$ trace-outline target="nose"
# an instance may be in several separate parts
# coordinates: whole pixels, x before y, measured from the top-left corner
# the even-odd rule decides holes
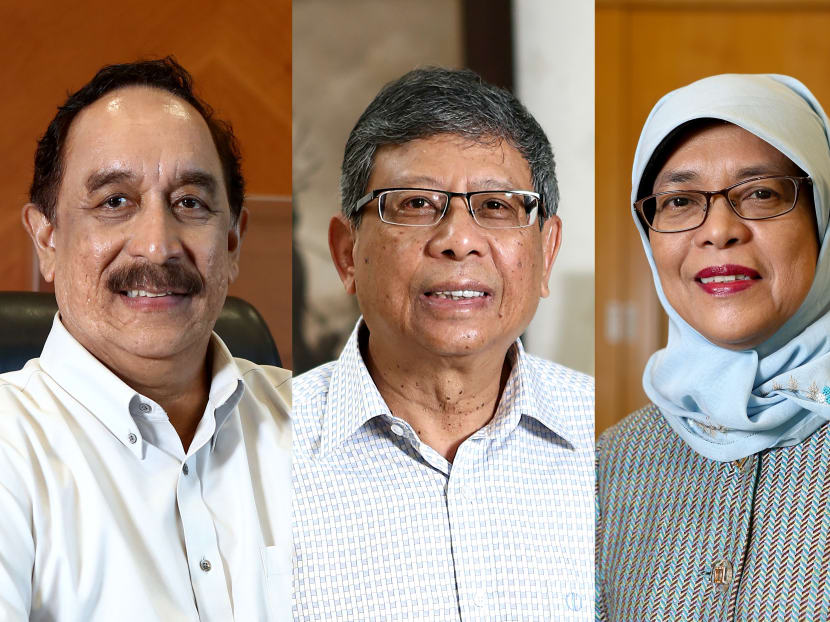
[[[711,198],[709,208],[704,223],[694,231],[694,242],[699,246],[713,246],[717,248],[727,248],[748,241],[751,232],[745,220],[739,217],[733,210],[724,195],[716,195]]]
[[[461,260],[471,255],[484,256],[488,251],[486,232],[474,219],[463,197],[453,197],[448,205],[446,214],[435,228],[427,247],[428,253],[435,257],[446,257],[457,260]]]
[[[131,256],[145,259],[150,262],[161,265],[173,259],[181,257],[184,253],[179,230],[180,224],[168,207],[167,202],[163,197],[151,197],[144,200],[138,214],[126,224],[130,229],[128,242],[126,249]]]

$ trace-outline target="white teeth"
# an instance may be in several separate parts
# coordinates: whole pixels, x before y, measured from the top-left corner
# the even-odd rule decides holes
[[[432,295],[438,298],[456,300],[473,298],[482,297],[486,295],[484,292],[469,290],[454,290],[452,291],[440,291],[432,292]]]
[[[148,292],[144,290],[128,290],[127,293],[127,297],[131,298],[142,297],[152,297],[150,298],[166,296],[174,294],[171,292],[159,292],[161,293]]]
[[[705,284],[714,282],[719,283],[732,282],[738,280],[751,280],[749,276],[742,274],[737,275],[717,276],[701,278],[701,283]]]

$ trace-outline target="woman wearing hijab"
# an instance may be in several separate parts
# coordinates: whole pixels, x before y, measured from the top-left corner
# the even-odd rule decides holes
[[[601,620],[830,620],[830,437],[830,331],[830,265],[828,235],[830,204],[830,125],[819,103],[800,81],[781,75],[722,75],[704,79],[664,96],[653,109],[642,131],[632,172],[634,213],[659,298],[670,320],[668,344],[649,359],[642,383],[652,403],[605,433],[598,443],[597,595]]]

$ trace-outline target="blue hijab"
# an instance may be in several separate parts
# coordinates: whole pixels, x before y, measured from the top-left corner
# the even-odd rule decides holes
[[[680,126],[695,119],[717,119],[735,124],[778,149],[812,178],[820,250],[814,280],[800,308],[765,342],[751,350],[731,351],[712,344],[678,315],[666,299],[657,272],[646,231],[634,214],[660,301],[670,320],[667,346],[650,357],[643,376],[643,388],[681,438],[702,456],[722,462],[739,459],[769,448],[797,445],[830,419],[830,260],[828,256],[828,214],[830,206],[830,124],[819,103],[805,86],[793,78],[781,75],[727,75],[708,77],[667,94],[655,105],[642,130],[635,157],[632,175],[632,202],[636,200],[643,176],[656,150]]]

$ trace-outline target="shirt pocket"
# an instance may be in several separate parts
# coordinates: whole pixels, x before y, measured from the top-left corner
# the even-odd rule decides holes
[[[292,618],[292,572],[290,552],[283,546],[269,546],[262,549],[262,561],[265,580],[265,586],[269,612],[268,622],[290,622]]]

